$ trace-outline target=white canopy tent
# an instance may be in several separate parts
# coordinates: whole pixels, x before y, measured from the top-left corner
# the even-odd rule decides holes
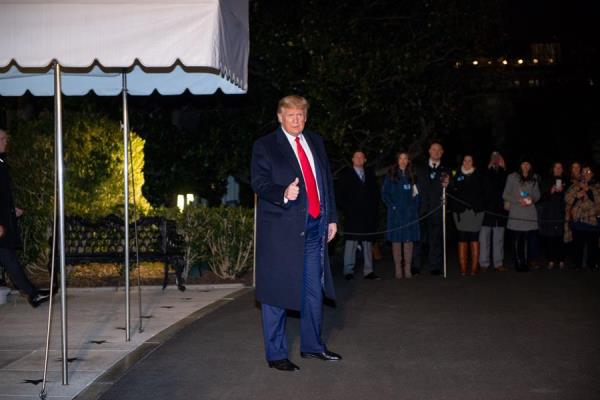
[[[149,95],[155,90],[164,95],[182,94],[186,89],[193,94],[211,94],[219,89],[226,94],[242,94],[247,90],[247,68],[249,45],[248,0],[173,0],[168,2],[155,0],[0,0],[0,96],[20,96],[28,91],[35,96],[55,96],[55,136],[56,146],[59,254],[61,277],[61,286],[63,385],[68,383],[64,238],[64,199],[62,129],[62,95],[84,95],[92,91],[98,95],[107,96],[122,94],[123,104],[125,223],[125,239],[128,244],[128,131],[127,95]],[[124,254],[126,278],[126,340],[130,339],[129,286],[129,246],[126,244]]]
[[[175,0],[167,2],[155,0],[0,0],[0,72],[4,76],[0,88],[0,95],[21,95],[27,89],[35,95],[48,96],[53,95],[53,79],[50,69],[54,61],[63,67],[63,93],[67,95],[80,95],[93,91],[100,95],[115,95],[121,92],[120,74],[127,68],[128,91],[134,95],[147,95],[155,88],[162,94],[179,94],[186,89],[195,94],[211,94],[219,87],[224,93],[244,93],[247,87],[248,31],[248,0]]]

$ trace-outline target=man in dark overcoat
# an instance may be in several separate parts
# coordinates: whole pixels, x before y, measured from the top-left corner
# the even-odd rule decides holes
[[[424,219],[421,221],[422,243],[426,244],[428,255],[428,263],[431,275],[441,275],[443,266],[443,221],[441,205],[443,188],[448,186],[451,173],[450,169],[442,162],[442,158],[444,150],[442,144],[437,141],[431,141],[428,151],[429,158],[426,164],[417,166],[416,170],[416,174],[418,189],[421,195],[420,217]],[[413,247],[413,263],[412,274],[419,274],[421,267],[421,242]]]
[[[304,129],[309,105],[306,99],[298,96],[287,96],[279,101],[277,115],[280,126],[273,132],[258,139],[253,146],[251,166],[251,184],[258,198],[255,245],[256,249],[256,298],[261,303],[263,329],[266,357],[269,367],[291,372],[300,368],[289,360],[285,330],[286,310],[300,310],[301,322],[301,357],[330,361],[340,360],[341,356],[327,349],[321,335],[323,296],[335,299],[326,243],[333,239],[337,231],[337,220],[332,176],[322,137]]]
[[[344,237],[345,241],[344,254],[344,268],[343,273],[346,280],[353,279],[357,248],[360,243],[363,256],[363,275],[365,279],[381,279],[373,272],[372,242],[375,237],[371,234],[377,230],[377,218],[380,194],[374,171],[366,166],[367,158],[363,151],[354,151],[352,158],[352,166],[341,171],[337,184],[336,199],[344,218]]]
[[[21,243],[20,232],[18,226],[17,217],[21,215],[23,211],[15,206],[12,192],[11,181],[6,152],[8,144],[8,133],[4,130],[0,128],[0,263],[6,271],[10,279],[16,287],[27,295],[27,299],[32,307],[36,307],[43,302],[48,300],[48,294],[39,292],[28,279],[23,270],[18,260],[16,250],[21,248]]]

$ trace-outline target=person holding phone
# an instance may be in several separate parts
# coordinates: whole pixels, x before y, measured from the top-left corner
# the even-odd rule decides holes
[[[586,263],[591,270],[598,270],[600,265],[598,242],[600,238],[600,185],[595,179],[595,175],[591,165],[582,165],[580,180],[572,185],[565,195],[566,207],[565,241],[569,242],[573,240],[575,260],[575,269],[582,269]],[[587,247],[587,263],[584,262],[584,252]]]
[[[539,220],[539,233],[541,238],[548,269],[552,269],[556,266],[564,269],[565,263],[564,224],[565,194],[566,192],[565,184],[569,181],[564,172],[564,168],[562,162],[553,162],[549,176],[542,180],[540,185],[541,193],[541,198],[537,205]]]
[[[508,208],[509,216],[507,224],[507,228],[511,231],[514,250],[515,262],[515,269],[520,272],[525,272],[529,270],[529,266],[532,260],[531,250],[531,243],[536,240],[538,228],[538,221],[537,212],[534,204],[539,200],[540,196],[538,177],[534,174],[532,165],[528,157],[522,157],[520,162],[518,171],[511,173],[507,178],[503,194],[503,198],[505,202],[505,207]]]

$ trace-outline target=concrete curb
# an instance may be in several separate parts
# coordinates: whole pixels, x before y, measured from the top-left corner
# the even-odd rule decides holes
[[[253,290],[253,287],[245,287],[241,284],[225,284],[235,286],[211,285],[191,285],[187,287],[200,289],[207,288],[232,288],[241,287],[239,290],[224,298],[220,299],[201,309],[193,313],[165,329],[143,343],[110,368],[74,397],[75,400],[97,400],[115,383],[126,374],[129,369],[148,356],[179,332],[194,322],[215,311],[230,302]],[[114,286],[111,290],[115,290]]]

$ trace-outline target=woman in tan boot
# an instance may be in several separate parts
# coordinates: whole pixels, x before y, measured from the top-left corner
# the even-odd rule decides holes
[[[461,275],[465,276],[468,272],[466,268],[470,265],[470,275],[476,275],[478,271],[478,264],[480,249],[478,239],[484,216],[483,207],[483,192],[484,188],[482,178],[475,168],[472,155],[464,155],[461,167],[454,177],[449,187],[450,206],[453,211],[453,218],[458,231],[458,254],[460,270]],[[469,251],[470,253],[470,264],[469,262]]]
[[[382,191],[382,197],[387,209],[387,230],[386,239],[392,242],[392,248],[395,267],[395,276],[399,279],[411,277],[411,266],[413,246],[413,242],[420,240],[420,231],[418,223],[411,223],[418,220],[418,210],[420,198],[407,152],[397,153],[396,163],[389,171],[384,180]]]

